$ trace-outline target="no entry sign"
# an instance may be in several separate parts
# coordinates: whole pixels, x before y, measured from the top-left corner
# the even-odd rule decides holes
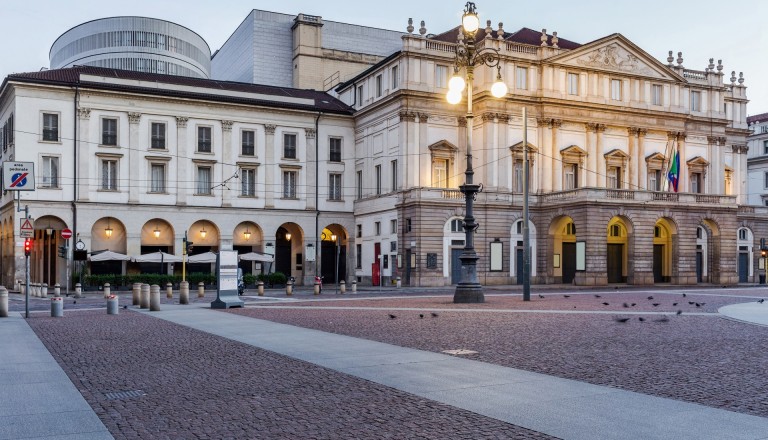
[[[61,238],[64,239],[68,239],[72,237],[72,231],[69,229],[63,229],[61,232]]]

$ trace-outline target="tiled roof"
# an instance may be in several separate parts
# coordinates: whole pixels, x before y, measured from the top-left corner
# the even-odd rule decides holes
[[[747,122],[748,124],[757,123],[768,121],[768,113],[763,113],[756,115],[747,117]]]
[[[524,27],[513,33],[504,32],[503,39],[507,41],[538,46],[541,44],[541,32]],[[448,31],[431,37],[431,39],[445,42],[456,43],[460,26],[458,26]],[[558,47],[569,50],[579,48],[582,45],[559,37]],[[485,38],[486,33],[484,28],[480,28],[477,32],[475,41],[479,41]],[[498,38],[498,33],[495,29],[491,34],[492,38]],[[551,46],[552,35],[548,34],[548,42]]]
[[[17,73],[9,75],[3,82],[2,90],[8,81],[44,83],[72,86],[79,84],[83,87],[114,90],[122,90],[155,95],[194,98],[225,102],[231,102],[285,108],[341,114],[353,114],[353,109],[325,92],[312,90],[270,86],[246,83],[205,79],[87,66],[76,66],[70,68],[47,70],[37,72]],[[190,88],[183,90],[158,87],[145,87],[123,83],[99,82],[80,82],[81,75],[101,76],[108,79],[141,81],[157,84],[165,84]],[[241,97],[232,92],[241,92],[245,94],[271,95],[275,99],[260,99],[245,95]],[[312,100],[314,105],[280,100],[281,96],[285,98]],[[231,92],[225,96],[216,92]]]

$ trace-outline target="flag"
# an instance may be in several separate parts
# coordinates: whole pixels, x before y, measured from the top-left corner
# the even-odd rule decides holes
[[[679,170],[679,150],[675,152],[670,169],[668,173],[668,178],[670,182],[672,188],[674,192],[678,192]]]

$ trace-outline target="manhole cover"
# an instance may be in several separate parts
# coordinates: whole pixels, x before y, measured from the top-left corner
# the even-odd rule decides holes
[[[118,400],[136,397],[141,397],[147,394],[141,390],[131,390],[129,391],[121,391],[117,392],[105,393],[104,396],[109,400]]]
[[[464,355],[475,354],[478,352],[474,351],[465,349],[458,349],[454,350],[446,350],[442,352],[445,353],[455,355]]]

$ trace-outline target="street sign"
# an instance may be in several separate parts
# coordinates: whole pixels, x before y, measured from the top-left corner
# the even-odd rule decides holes
[[[20,237],[25,238],[34,238],[34,230],[33,219],[23,218],[20,221]]]
[[[72,237],[72,231],[69,229],[63,229],[61,232],[61,238],[66,240]]]
[[[3,190],[10,191],[35,191],[34,162],[21,162],[5,161],[2,168],[3,172]]]

